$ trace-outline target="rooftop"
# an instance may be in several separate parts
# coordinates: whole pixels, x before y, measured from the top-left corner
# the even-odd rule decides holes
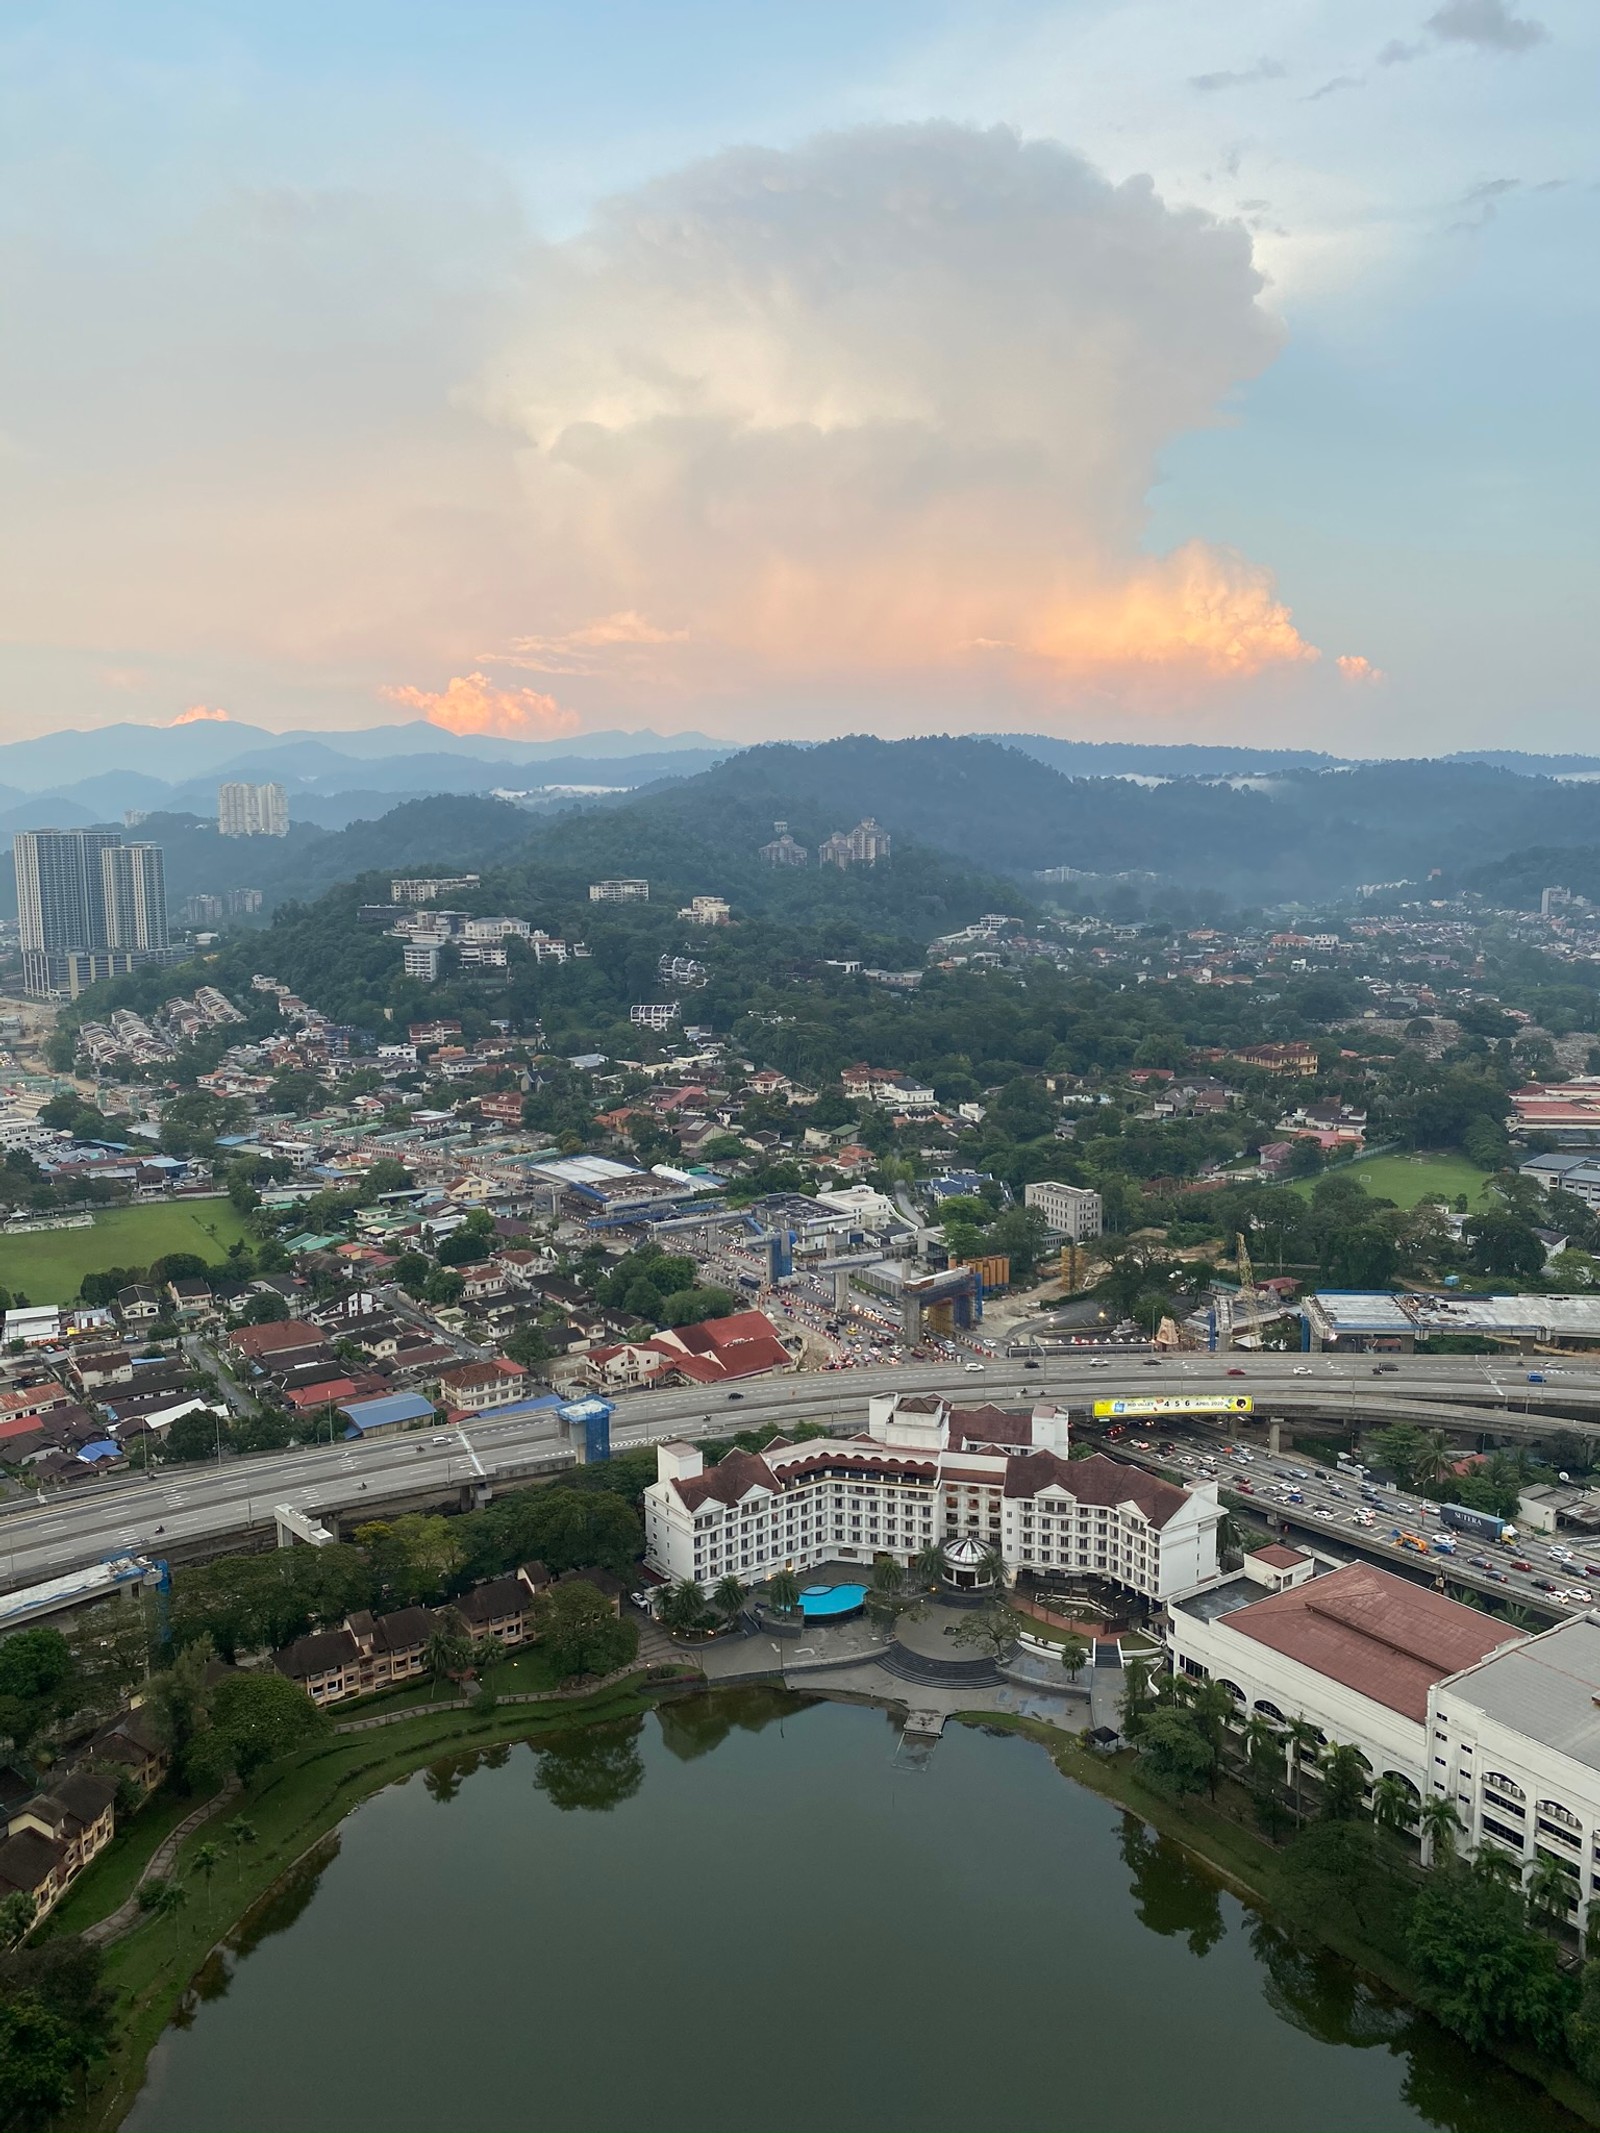
[[[1600,1620],[1583,1614],[1487,1659],[1450,1684],[1449,1694],[1495,1720],[1588,1767],[1600,1771]]]
[[[1229,1628],[1419,1723],[1425,1719],[1429,1689],[1448,1676],[1470,1667],[1522,1634],[1476,1611],[1370,1565],[1357,1563],[1228,1612]]]

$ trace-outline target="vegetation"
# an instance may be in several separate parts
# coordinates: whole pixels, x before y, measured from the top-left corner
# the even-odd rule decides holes
[[[124,1269],[139,1279],[154,1260],[178,1251],[197,1256],[203,1268],[224,1263],[229,1246],[247,1241],[249,1234],[243,1218],[226,1198],[109,1207],[96,1213],[92,1228],[34,1232],[0,1238],[0,1283],[13,1292],[22,1289],[34,1303],[65,1303],[78,1296],[85,1277],[110,1266]]]

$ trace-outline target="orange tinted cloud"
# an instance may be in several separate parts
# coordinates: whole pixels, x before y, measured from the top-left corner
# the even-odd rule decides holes
[[[1334,663],[1342,678],[1357,684],[1373,684],[1385,680],[1384,672],[1362,655],[1339,655]]]
[[[1194,541],[1131,575],[1123,584],[1096,590],[1051,608],[1033,627],[1031,648],[1046,661],[1073,672],[1106,668],[1178,667],[1204,679],[1250,678],[1272,667],[1315,662],[1321,654],[1299,634],[1288,607],[1277,597],[1271,572],[1236,554]]]
[[[231,716],[225,709],[208,707],[203,704],[195,704],[186,709],[170,722],[171,726],[178,727],[200,722],[228,722]]]
[[[525,688],[501,689],[480,671],[451,678],[443,690],[434,693],[411,686],[386,686],[381,693],[391,701],[421,709],[428,722],[454,733],[534,740],[576,733],[581,723],[577,713],[559,705],[553,697]]]

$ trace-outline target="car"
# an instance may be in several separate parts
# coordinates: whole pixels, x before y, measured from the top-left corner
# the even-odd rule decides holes
[[[1313,1374],[1310,1366],[1304,1365],[1298,1365],[1293,1367],[1292,1374],[1298,1377],[1306,1376],[1307,1377]]]
[[[1141,1358],[1143,1367],[1157,1367],[1161,1365],[1164,1359],[1156,1354]]]
[[[981,1361],[969,1360],[962,1365],[964,1372],[969,1373],[982,1372],[986,1367]]]
[[[1552,1597],[1570,1604],[1587,1604],[1592,1596],[1586,1590],[1579,1588],[1558,1588]]]
[[[1254,1494],[1254,1484],[1247,1477],[1238,1481],[1235,1485],[1238,1493]]]
[[[1024,1370],[1031,1371],[1037,1371],[1042,1367],[1036,1360],[1026,1360],[1023,1364]]]
[[[1520,1572],[1529,1572],[1533,1567],[1530,1560],[1520,1557],[1510,1559],[1510,1568]]]
[[[1527,1373],[1526,1380],[1529,1384],[1542,1384],[1546,1382],[1546,1374],[1541,1371],[1531,1371]]]
[[[1489,1560],[1485,1555],[1474,1555],[1468,1559],[1471,1566],[1480,1569],[1487,1569],[1491,1567]]]
[[[1372,1374],[1397,1374],[1399,1367],[1396,1363],[1389,1362],[1374,1364]]]
[[[1558,1590],[1553,1581],[1542,1578],[1535,1578],[1533,1581],[1534,1589],[1549,1594],[1553,1594]]]
[[[1590,1577],[1600,1578],[1600,1563],[1588,1562],[1584,1566],[1584,1574]]]
[[[736,1390],[728,1392],[726,1397],[730,1401],[741,1401],[745,1396],[740,1392]]]
[[[1230,1378],[1244,1378],[1247,1374],[1242,1368],[1236,1367],[1230,1367],[1225,1374]]]
[[[1093,1370],[1104,1370],[1110,1367],[1107,1360],[1101,1357],[1095,1357],[1090,1360],[1088,1367]]]

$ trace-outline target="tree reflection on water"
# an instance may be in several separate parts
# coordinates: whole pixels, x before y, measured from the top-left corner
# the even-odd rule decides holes
[[[1221,1910],[1218,1885],[1182,1848],[1157,1834],[1132,1813],[1123,1815],[1118,1847],[1132,1874],[1130,1890],[1139,1919],[1149,1930],[1165,1937],[1182,1936],[1195,1956],[1204,1956],[1225,1937],[1226,1927]]]
[[[692,1761],[719,1746],[735,1729],[755,1733],[809,1708],[814,1699],[774,1689],[752,1688],[679,1698],[658,1705],[655,1714],[663,1746],[682,1761]]]
[[[174,2027],[190,2027],[198,2004],[222,1999],[228,1991],[238,1962],[256,1951],[266,1940],[291,1928],[311,1904],[324,1873],[338,1855],[340,1844],[338,1831],[329,1834],[275,1882],[247,1912],[227,1940],[207,1957],[172,2017]]]
[[[559,1810],[607,1811],[637,1793],[644,1781],[645,1766],[638,1747],[644,1724],[641,1716],[629,1720],[575,1728],[532,1743],[536,1766],[533,1782]]]

